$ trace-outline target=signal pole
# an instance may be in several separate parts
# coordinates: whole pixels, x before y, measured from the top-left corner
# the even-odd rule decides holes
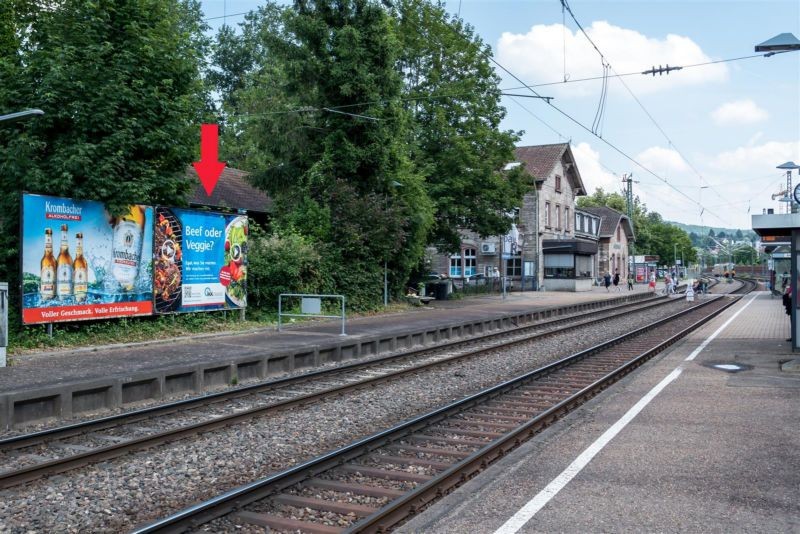
[[[634,228],[632,215],[633,211],[633,197],[632,193],[633,173],[628,174],[624,174],[622,180],[626,185],[626,195],[627,215],[632,228]],[[634,281],[636,275],[635,270],[636,266],[635,259],[635,249],[633,241],[628,241],[628,253],[631,260],[629,264],[633,266],[633,273],[628,273],[634,275]]]

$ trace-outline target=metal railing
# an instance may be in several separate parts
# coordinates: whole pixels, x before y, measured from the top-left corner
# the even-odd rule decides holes
[[[305,317],[328,318],[341,318],[341,336],[346,336],[345,327],[346,316],[345,309],[345,297],[341,295],[307,294],[280,294],[278,305],[278,331],[281,331],[283,317]],[[322,313],[322,299],[339,299],[341,302],[341,315],[327,315]],[[297,298],[301,298],[301,313],[283,313],[283,301],[284,297]]]
[[[8,296],[8,283],[2,282],[4,283],[0,283],[0,367],[6,367],[7,363],[6,355],[6,351],[8,343],[8,309],[9,305]]]

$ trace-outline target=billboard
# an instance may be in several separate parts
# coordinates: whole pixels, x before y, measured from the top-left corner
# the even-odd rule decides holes
[[[243,215],[232,215],[203,211],[162,207],[155,208],[155,222],[153,252],[153,288],[156,313],[168,313],[246,308],[247,252],[247,217]]]
[[[46,323],[152,314],[152,248],[153,207],[141,205],[130,205],[127,213],[112,218],[102,203],[41,195],[22,194],[22,319],[24,324]]]

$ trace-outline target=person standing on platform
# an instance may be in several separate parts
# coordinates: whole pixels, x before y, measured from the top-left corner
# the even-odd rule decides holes
[[[621,291],[621,289],[619,285],[620,281],[620,275],[618,270],[617,270],[614,275],[613,279],[613,283],[617,291]]]
[[[648,288],[648,290],[653,292],[654,294],[656,291],[656,276],[655,272],[651,272],[650,277]]]
[[[782,297],[782,303],[785,309],[785,313],[790,317],[790,329],[791,327],[791,320],[792,298],[792,293],[791,286],[790,284],[785,287]],[[792,341],[792,337],[786,339],[786,341]]]
[[[610,293],[611,277],[610,272],[606,272],[603,278],[604,278],[604,285],[608,293],[609,291]]]
[[[631,291],[634,289],[634,277],[632,273],[629,273],[627,280],[628,290]]]
[[[785,309],[785,313],[791,317],[791,285],[787,285],[784,290],[782,297],[782,302]]]

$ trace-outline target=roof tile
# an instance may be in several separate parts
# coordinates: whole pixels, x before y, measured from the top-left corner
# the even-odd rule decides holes
[[[197,180],[197,184],[189,199],[190,204],[230,209],[244,209],[251,212],[269,212],[272,202],[266,193],[250,185],[246,178],[249,173],[241,170],[225,167],[219,180],[210,197],[206,193],[193,167],[189,167],[188,174]]]

